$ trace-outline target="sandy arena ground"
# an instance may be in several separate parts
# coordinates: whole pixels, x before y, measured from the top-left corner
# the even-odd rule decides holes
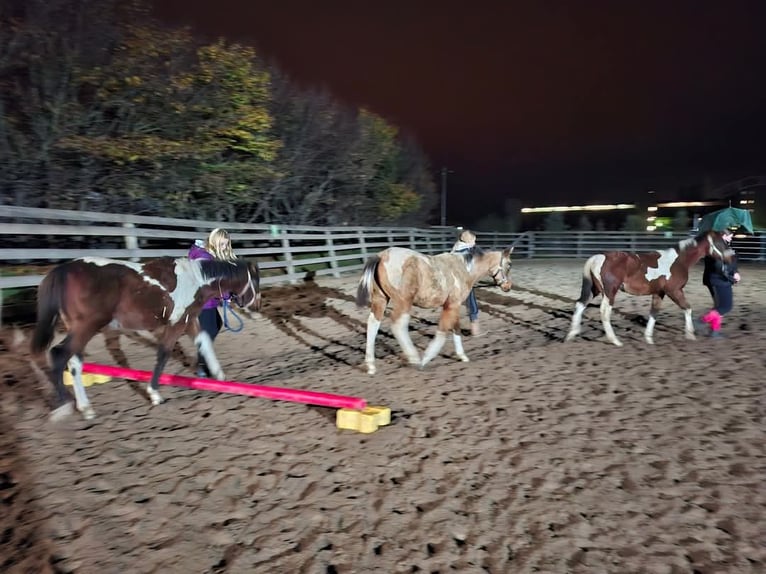
[[[154,408],[123,379],[87,389],[99,417],[89,424],[76,416],[55,425],[47,421],[51,389],[26,350],[29,330],[2,330],[0,425],[0,572],[9,573],[368,573],[747,573],[766,572],[766,443],[764,434],[766,351],[766,267],[742,265],[743,283],[735,287],[735,309],[724,323],[727,340],[684,340],[682,312],[668,300],[658,321],[653,348],[641,339],[650,300],[620,294],[612,322],[624,348],[604,343],[595,305],[586,311],[582,338],[563,344],[579,283],[581,263],[516,260],[513,271],[514,288],[508,295],[488,286],[477,290],[485,336],[464,339],[470,364],[453,361],[451,344],[422,372],[402,364],[387,320],[377,341],[378,375],[370,378],[362,368],[366,311],[354,307],[356,277],[266,289],[263,311],[239,333],[224,332],[215,343],[229,380],[353,395],[392,409],[392,424],[368,435],[336,429],[332,409],[163,386],[166,403]],[[133,334],[92,340],[86,360],[151,370],[154,350],[148,338]],[[411,328],[414,342],[423,350],[435,326],[436,312],[417,310]],[[194,357],[191,343],[184,340],[167,371],[191,376]],[[710,303],[696,265],[686,294],[698,312]]]

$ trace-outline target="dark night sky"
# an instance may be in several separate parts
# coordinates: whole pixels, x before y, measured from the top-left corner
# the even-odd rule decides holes
[[[741,176],[766,174],[766,1],[663,0],[499,1],[477,0],[302,1],[286,0],[154,0],[164,20],[191,25],[199,31],[253,44],[261,55],[304,84],[326,86],[343,101],[368,106],[417,138],[437,169],[445,164],[453,171],[448,178],[449,219],[500,210],[505,197],[517,197],[525,204],[633,199],[633,195],[653,188],[661,192],[711,178],[716,186]]]

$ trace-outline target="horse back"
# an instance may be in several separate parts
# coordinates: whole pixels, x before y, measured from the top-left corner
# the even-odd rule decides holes
[[[434,256],[426,256],[416,252],[404,253],[410,250],[403,250],[392,253],[387,259],[382,257],[383,269],[381,281],[412,305],[422,308],[432,308],[441,307],[447,304],[459,304],[466,298],[472,286],[471,280],[462,257],[454,254],[442,254]]]

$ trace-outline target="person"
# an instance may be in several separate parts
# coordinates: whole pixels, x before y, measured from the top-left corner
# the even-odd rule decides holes
[[[221,228],[217,228],[211,231],[206,241],[196,240],[189,250],[188,257],[191,260],[201,259],[231,261],[235,260],[236,256],[233,251],[229,235],[227,231]],[[218,334],[223,323],[218,307],[221,301],[218,297],[213,297],[204,303],[199,316],[200,328],[209,335],[212,343]],[[209,378],[210,373],[203,357],[198,352],[198,360],[197,377]]]
[[[479,325],[478,317],[479,315],[479,309],[474,290],[472,287],[465,302],[467,308],[470,322],[470,331],[472,336],[478,336],[482,334]],[[476,243],[476,234],[468,229],[462,231],[458,239],[451,249],[451,253],[463,253],[475,247]]]
[[[726,263],[707,254],[704,259],[703,283],[708,289],[713,299],[713,306],[706,314],[701,317],[700,321],[710,327],[710,337],[721,337],[721,329],[723,318],[733,307],[733,294],[732,285],[740,282],[741,277],[737,269],[736,257],[731,262]],[[733,230],[725,230],[722,237],[728,246],[731,242],[733,237]]]

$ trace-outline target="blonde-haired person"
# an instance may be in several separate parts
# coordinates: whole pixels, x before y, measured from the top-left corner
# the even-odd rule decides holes
[[[482,334],[480,330],[478,321],[479,309],[473,287],[465,301],[468,312],[470,323],[470,331],[472,336],[477,336]],[[476,234],[467,229],[462,231],[458,239],[453,246],[451,250],[452,253],[463,253],[475,247],[476,243]]]
[[[231,261],[237,258],[232,249],[229,233],[225,229],[217,228],[212,230],[205,241],[197,240],[191,247],[188,254],[190,260],[198,259]],[[208,334],[212,342],[216,337],[223,323],[218,307],[221,302],[220,298],[214,297],[204,303],[199,318],[201,329]],[[198,353],[198,360],[197,377],[209,378],[210,374],[203,357]]]

